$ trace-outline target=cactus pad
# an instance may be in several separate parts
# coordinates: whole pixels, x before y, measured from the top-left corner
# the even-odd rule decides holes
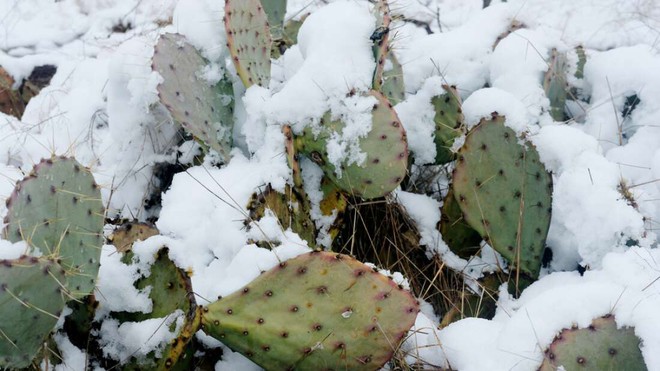
[[[159,96],[161,101],[171,114],[173,119],[192,135],[220,154],[224,160],[228,161],[232,143],[234,101],[233,88],[230,80],[226,77],[220,80],[216,85],[212,86],[201,75],[203,69],[208,63],[193,46],[186,42],[183,36],[176,34],[163,34],[155,47],[152,69],[162,75],[163,81],[158,87]]]
[[[251,221],[259,221],[265,214],[266,209],[271,210],[276,216],[283,230],[290,229],[310,244],[314,243],[316,234],[315,225],[311,218],[311,207],[305,194],[300,194],[298,190],[287,185],[284,193],[280,193],[274,190],[269,185],[264,192],[254,193],[247,207]]]
[[[363,198],[368,199],[384,196],[396,188],[403,179],[407,171],[408,151],[406,133],[390,103],[381,93],[374,91],[370,92],[378,101],[373,110],[372,129],[366,137],[360,139],[360,147],[362,152],[366,153],[367,157],[363,164],[342,165],[341,177],[337,176],[335,168],[329,161],[326,149],[328,140],[335,134],[342,131],[345,123],[338,121],[331,121],[329,112],[324,116],[321,123],[322,127],[321,132],[318,136],[313,135],[310,129],[306,129],[300,137],[296,138],[296,149],[302,154],[307,156],[321,167],[326,175],[340,188],[344,191]]]
[[[261,0],[261,4],[267,16],[267,19],[270,27],[270,31],[273,38],[278,38],[282,36],[283,29],[284,25],[284,19],[286,14],[287,2],[286,0]]]
[[[482,239],[479,233],[472,228],[463,218],[463,214],[457,201],[456,200],[452,189],[450,189],[444,200],[441,212],[441,218],[439,226],[443,241],[447,243],[452,252],[462,258],[467,259],[475,255],[479,252]]]
[[[624,328],[618,329],[614,317],[610,315],[595,319],[588,328],[580,329],[575,328],[563,330],[545,352],[544,360],[540,368],[541,371],[557,370],[560,366],[567,371],[578,370],[617,370],[642,371],[647,370],[640,348],[640,339],[636,337],[632,328]]]
[[[60,260],[62,266],[67,272],[67,288],[75,298],[80,298],[92,292],[99,269],[101,248],[103,244],[104,209],[101,199],[100,190],[89,171],[73,159],[62,157],[44,160],[35,166],[31,174],[18,183],[7,203],[8,211],[5,221],[7,225],[4,231],[5,238],[13,242],[25,240],[31,248],[39,249],[43,255]]]
[[[247,89],[254,84],[267,88],[269,84],[271,63],[270,58],[272,40],[271,39],[267,16],[259,0],[226,0],[224,21],[227,38],[227,43],[234,65],[239,76]]]
[[[444,93],[438,96],[433,97],[431,101],[435,111],[434,121],[435,125],[435,136],[434,140],[436,145],[436,164],[444,164],[453,160],[455,155],[451,150],[454,140],[462,134],[464,123],[464,117],[461,107],[461,99],[455,87],[451,86],[443,85]]]
[[[18,91],[13,90],[13,86],[15,82],[11,75],[10,75],[0,66],[0,112],[19,118],[22,116],[25,109],[25,105]]]
[[[508,260],[511,268],[532,278],[537,278],[540,270],[543,251],[550,223],[552,195],[552,178],[540,161],[537,151],[530,145],[524,147],[519,144],[515,132],[504,125],[505,118],[494,113],[491,120],[483,120],[469,132],[464,145],[459,151],[453,178],[454,195],[460,206],[464,218],[491,246]],[[518,273],[513,275],[518,283]]]
[[[543,84],[544,91],[550,102],[550,116],[556,121],[564,121],[565,117],[565,108],[568,91],[567,74],[568,62],[566,53],[559,52],[554,48],[551,53],[549,68],[544,77]]]
[[[381,91],[393,105],[396,105],[405,99],[405,88],[402,65],[397,60],[393,53],[389,52],[387,59],[392,66],[386,66],[386,68],[383,72],[383,82],[381,87]]]
[[[387,0],[378,0],[374,7],[376,18],[376,27],[370,37],[373,44],[373,52],[376,63],[372,84],[373,89],[381,91],[384,79],[385,64],[390,51],[389,34],[391,21],[390,8]]]
[[[118,252],[127,252],[131,250],[134,243],[139,240],[143,241],[152,236],[160,234],[158,230],[152,223],[132,222],[123,224],[113,232],[109,239],[110,242],[114,245]]]
[[[28,367],[41,348],[47,336],[52,330],[57,322],[64,307],[68,295],[63,285],[66,281],[65,273],[61,266],[52,260],[24,256],[15,260],[0,260],[0,309],[2,316],[0,323],[0,368],[21,368]]]
[[[214,303],[203,309],[202,319],[204,331],[263,367],[271,369],[349,369],[376,370],[389,360],[414,322],[420,307],[412,296],[386,277],[350,257],[328,252],[312,252],[282,263],[262,275],[239,291]]]

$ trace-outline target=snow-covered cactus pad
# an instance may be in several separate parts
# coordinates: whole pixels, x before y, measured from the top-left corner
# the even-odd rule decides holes
[[[635,334],[633,328],[617,328],[614,316],[609,315],[601,318],[594,319],[589,327],[582,329],[575,328],[563,330],[545,352],[545,357],[539,371],[547,371],[556,370],[562,367],[565,371],[580,370],[590,370],[594,371],[611,370],[643,371],[647,370],[640,348],[640,341]]]
[[[0,369],[11,369],[28,367],[42,346],[47,336],[53,329],[58,320],[63,309],[68,295],[63,285],[66,281],[65,271],[54,260],[24,256],[15,260],[0,260],[0,315],[2,319],[0,323]]]
[[[459,137],[462,133],[462,128],[464,125],[464,117],[461,106],[462,103],[459,94],[454,86],[443,85],[444,93],[438,96],[433,97],[431,101],[435,111],[434,121],[435,125],[435,133],[436,157],[435,164],[444,164],[453,160],[455,156],[451,149],[455,139]]]
[[[162,103],[169,111],[174,121],[180,124],[184,129],[220,154],[224,160],[228,161],[232,143],[234,101],[233,88],[230,80],[225,77],[213,85],[202,76],[203,69],[209,64],[193,46],[186,42],[182,35],[174,34],[164,34],[160,38],[155,48],[154,52],[152,69],[160,74],[164,81],[158,86],[159,97]]]
[[[310,129],[306,129],[302,135],[296,139],[296,149],[302,154],[307,156],[321,167],[326,175],[340,188],[346,192],[367,199],[382,197],[395,189],[403,179],[407,172],[408,153],[406,133],[399,119],[390,102],[379,92],[373,91],[369,93],[378,100],[372,112],[372,128],[368,135],[360,139],[360,149],[367,155],[365,161],[361,164],[352,163],[348,165],[341,165],[340,176],[329,159],[326,148],[328,140],[334,135],[341,132],[345,124],[340,121],[331,121],[329,112],[321,120],[322,129],[319,135],[315,136]]]
[[[464,145],[459,151],[453,178],[454,196],[458,201],[465,220],[497,251],[507,259],[510,265],[533,280],[538,277],[546,238],[550,223],[552,195],[552,178],[540,161],[538,153],[531,145],[521,146],[514,131],[504,125],[505,118],[494,114],[491,120],[484,119],[469,132]],[[518,282],[517,273],[512,276]]]
[[[568,65],[567,54],[553,49],[551,53],[549,68],[544,77],[543,84],[544,90],[550,102],[550,116],[556,121],[564,121],[564,113],[568,91],[567,74]]]
[[[270,59],[271,47],[272,42],[267,17],[260,0],[226,0],[224,22],[227,38],[227,45],[237,72],[247,89],[254,84],[267,88],[269,84],[271,63]]]
[[[31,174],[18,183],[7,203],[8,212],[5,221],[4,237],[13,242],[24,240],[30,245],[32,255],[38,251],[45,256],[58,260],[67,273],[66,286],[75,299],[88,295],[93,291],[100,264],[100,254],[103,243],[104,209],[101,199],[101,193],[91,173],[74,159],[61,157],[43,160],[35,166]]]
[[[284,262],[263,274],[241,290],[214,303],[203,309],[203,325],[206,333],[215,337],[231,348],[242,353],[256,363],[268,369],[287,370],[299,369],[376,370],[389,360],[414,322],[419,310],[418,302],[409,292],[400,288],[391,280],[355,259],[335,253],[316,251]]]

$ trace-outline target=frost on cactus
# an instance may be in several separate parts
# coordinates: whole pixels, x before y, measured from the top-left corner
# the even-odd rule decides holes
[[[202,321],[205,332],[267,369],[289,370],[296,369],[347,369],[376,370],[389,360],[414,322],[420,306],[410,293],[398,287],[393,281],[350,257],[328,252],[312,252],[284,262],[263,274],[239,291],[216,302],[203,309]]]
[[[551,53],[549,68],[544,77],[543,84],[544,91],[550,102],[550,116],[556,121],[564,121],[565,117],[565,108],[568,91],[567,74],[568,62],[566,54],[553,49]]]
[[[66,286],[75,298],[80,298],[92,292],[99,269],[101,248],[103,244],[104,209],[101,199],[101,193],[91,173],[74,159],[60,157],[43,160],[35,166],[31,174],[18,183],[7,203],[8,212],[5,221],[4,237],[13,242],[25,240],[33,251],[58,260],[67,273]]]
[[[163,80],[158,89],[161,102],[167,108],[175,122],[179,123],[183,128],[195,137],[220,154],[224,160],[228,162],[232,144],[234,101],[232,82],[225,76],[213,86],[202,75],[203,69],[208,63],[193,46],[186,42],[183,36],[176,34],[163,34],[155,47],[152,68],[162,76]]]
[[[435,113],[434,119],[435,127],[435,133],[436,157],[435,164],[444,164],[453,160],[455,156],[451,149],[455,139],[459,137],[463,132],[464,118],[461,107],[461,99],[455,87],[444,85],[442,87],[445,93],[432,98],[431,102],[434,107]]]
[[[2,317],[0,324],[0,368],[4,369],[23,368],[28,367],[43,345],[46,338],[57,322],[69,296],[64,286],[67,279],[65,271],[54,260],[24,256],[15,260],[0,260],[0,310]]]
[[[295,139],[295,146],[298,152],[308,157],[322,168],[326,176],[345,192],[367,199],[382,197],[395,189],[403,179],[407,171],[408,151],[406,133],[390,103],[381,93],[372,90],[370,94],[378,100],[372,112],[372,128],[366,137],[360,138],[360,148],[367,156],[365,161],[361,164],[342,165],[340,177],[328,157],[326,148],[329,139],[342,131],[345,124],[340,121],[332,121],[328,112],[321,120],[321,131],[319,135],[314,135],[311,129],[306,129],[300,136]]]
[[[267,88],[269,84],[271,63],[270,59],[271,47],[271,38],[267,16],[259,0],[226,0],[224,22],[227,38],[227,43],[236,71],[247,89],[254,84]]]
[[[582,329],[575,328],[565,329],[555,338],[553,342],[545,352],[543,363],[541,364],[540,371],[558,370],[562,366],[565,371],[580,370],[590,370],[594,371],[609,370],[615,370],[642,371],[647,370],[640,348],[640,340],[635,334],[632,328],[618,328],[613,316],[609,315],[594,320],[589,327]]]
[[[505,118],[494,113],[491,120],[484,119],[469,132],[464,145],[459,151],[453,178],[454,195],[460,206],[464,218],[492,247],[506,258],[512,268],[514,282],[523,281],[519,273],[533,279],[538,277],[551,215],[552,179],[540,161],[537,151],[530,145],[521,146],[514,131],[504,125]]]

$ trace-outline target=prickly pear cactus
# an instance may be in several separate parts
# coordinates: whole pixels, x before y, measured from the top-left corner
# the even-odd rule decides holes
[[[45,256],[58,260],[67,273],[66,286],[74,298],[80,298],[87,295],[93,291],[99,268],[101,248],[103,244],[104,209],[101,199],[101,193],[91,173],[74,159],[61,157],[43,160],[35,166],[31,174],[18,183],[7,203],[8,212],[5,221],[4,237],[13,242],[25,240],[32,250],[38,250]]]
[[[64,286],[67,279],[66,274],[62,267],[53,260],[24,256],[15,260],[0,260],[0,310],[2,317],[0,324],[0,368],[5,369],[21,368],[28,367],[39,351],[48,335],[53,329],[69,296]]]
[[[259,0],[226,0],[224,21],[228,46],[234,65],[239,76],[247,89],[254,84],[267,88],[269,84],[271,63],[270,59],[271,47],[271,38],[267,16]]]
[[[390,8],[387,0],[378,0],[375,5],[374,9],[376,17],[376,27],[370,38],[373,44],[373,51],[376,64],[372,84],[373,89],[381,91],[384,80],[384,75],[386,61],[390,51],[389,34],[391,21]]]
[[[393,53],[389,52],[383,73],[383,82],[381,87],[381,91],[392,104],[396,105],[405,99],[405,88],[402,65],[397,60]]]
[[[543,83],[544,91],[550,102],[550,116],[556,121],[564,121],[565,117],[565,108],[568,90],[567,75],[568,62],[566,53],[552,49],[549,68],[544,77]]]
[[[444,200],[441,212],[441,218],[439,226],[443,241],[447,243],[452,252],[466,260],[475,255],[479,252],[482,239],[479,233],[472,228],[464,219],[460,206],[454,196],[454,191],[450,189]]]
[[[139,240],[143,241],[152,236],[160,234],[158,230],[152,223],[134,222],[129,222],[123,224],[113,232],[108,239],[114,245],[118,252],[124,253],[130,251],[134,243]]]
[[[624,328],[618,329],[614,317],[610,316],[594,319],[592,323],[588,328],[580,329],[575,328],[563,330],[545,352],[545,356],[539,371],[547,371],[556,370],[560,367],[567,371],[578,370],[590,370],[594,371],[609,370],[616,370],[643,371],[647,370],[640,348],[640,339],[636,337],[633,328]]]
[[[365,137],[360,139],[360,149],[368,155],[363,164],[342,165],[341,176],[337,175],[336,170],[329,160],[326,152],[327,142],[331,136],[342,131],[344,124],[340,121],[332,121],[328,113],[322,119],[322,131],[317,137],[308,129],[299,137],[294,140],[297,151],[308,157],[322,168],[325,174],[340,188],[344,191],[363,198],[368,199],[384,196],[396,188],[406,175],[408,155],[406,133],[390,103],[381,93],[372,90],[371,95],[377,99],[378,103],[374,106],[371,132]]]
[[[271,35],[275,38],[281,38],[284,25],[284,19],[286,14],[287,2],[286,0],[261,0],[261,4],[267,16],[268,23],[270,28]]]
[[[314,244],[316,232],[315,225],[311,218],[311,207],[307,199],[305,194],[301,194],[294,188],[286,186],[284,193],[279,193],[269,186],[262,192],[253,194],[247,208],[249,212],[250,221],[257,221],[264,217],[267,209],[272,211],[276,216],[283,230],[291,229],[310,244]]]
[[[159,96],[161,101],[171,114],[173,119],[183,127],[188,132],[221,155],[225,162],[229,160],[232,143],[234,100],[232,83],[226,76],[213,86],[202,77],[202,71],[208,63],[193,46],[186,42],[183,36],[176,34],[163,34],[155,47],[152,68],[162,76],[163,81],[158,87]]]
[[[576,54],[578,59],[575,72],[574,75],[575,78],[580,79],[584,78],[584,68],[586,64],[587,60],[587,56],[585,48],[582,46],[577,46],[574,50]]]
[[[137,280],[134,285],[141,290],[149,290],[149,297],[152,302],[152,309],[150,313],[113,313],[113,316],[121,322],[139,322],[154,318],[164,318],[170,316],[177,311],[183,311],[186,315],[182,328],[175,339],[164,347],[159,357],[152,353],[148,355],[146,360],[139,361],[131,360],[122,366],[122,369],[139,370],[148,367],[155,370],[187,369],[188,362],[192,360],[191,348],[187,346],[194,333],[199,329],[200,321],[189,274],[176,266],[169,258],[167,248],[162,248],[156,254],[156,258],[150,268],[150,275]],[[126,256],[132,256],[132,252],[128,252]]]
[[[454,195],[460,206],[464,218],[491,246],[508,260],[510,267],[519,270],[511,276],[518,282],[520,273],[536,279],[540,271],[542,256],[550,223],[552,195],[552,178],[541,163],[537,152],[531,145],[521,146],[514,131],[504,125],[505,117],[495,115],[489,120],[483,120],[469,132],[464,145],[459,151],[453,178]]]
[[[239,291],[212,304],[202,310],[202,321],[204,331],[263,367],[274,369],[342,369],[376,370],[387,362],[414,322],[419,310],[418,303],[410,293],[400,288],[391,280],[352,258],[334,253],[320,251],[305,254],[285,262],[265,273]]]
[[[435,111],[434,121],[435,125],[435,136],[434,140],[436,145],[436,164],[444,164],[453,160],[456,156],[451,150],[454,140],[461,135],[464,124],[464,116],[462,112],[460,96],[454,86],[443,85],[444,93],[438,96],[433,97],[431,101]]]

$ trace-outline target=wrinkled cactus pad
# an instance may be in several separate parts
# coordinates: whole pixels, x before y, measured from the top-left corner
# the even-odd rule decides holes
[[[0,324],[0,368],[19,368],[28,367],[41,348],[47,336],[53,329],[59,318],[69,296],[64,286],[66,280],[65,271],[53,260],[25,256],[14,260],[0,260],[0,310],[2,317]]]
[[[435,111],[434,121],[435,125],[435,136],[434,140],[436,147],[436,155],[435,164],[444,164],[454,160],[455,156],[451,149],[455,140],[463,133],[464,121],[464,117],[461,107],[462,103],[456,87],[444,85],[442,87],[445,93],[432,98],[431,102]]]
[[[287,0],[261,0],[261,4],[266,14],[270,29],[271,35],[275,38],[281,38],[284,25],[284,20],[286,13],[287,4]]]
[[[368,135],[360,140],[360,148],[367,156],[366,160],[361,164],[342,165],[340,177],[335,168],[329,160],[326,148],[329,139],[342,131],[345,124],[339,120],[332,121],[328,112],[321,120],[322,129],[320,135],[314,135],[311,129],[306,129],[296,140],[295,146],[300,153],[308,157],[322,168],[326,176],[345,192],[367,199],[381,197],[392,191],[401,183],[407,172],[408,150],[405,130],[391,104],[381,93],[372,90],[370,94],[378,100],[372,112],[372,128]]]
[[[203,69],[208,63],[193,46],[186,42],[182,35],[174,34],[163,34],[155,47],[152,68],[160,74],[163,80],[158,89],[160,100],[170,113],[174,121],[181,125],[188,132],[221,155],[225,162],[229,159],[232,143],[234,100],[232,82],[226,77],[222,78],[215,85],[211,85],[201,74]]]
[[[67,288],[76,299],[90,294],[94,288],[99,269],[101,248],[103,244],[104,209],[101,199],[101,193],[91,173],[74,159],[60,157],[43,160],[35,166],[31,174],[18,183],[7,203],[8,212],[5,221],[4,237],[13,242],[25,240],[32,249],[37,249],[44,255],[58,260],[67,273]]]
[[[259,0],[226,0],[224,22],[227,38],[227,43],[234,65],[239,76],[247,89],[254,84],[267,88],[269,84],[271,64],[270,57],[272,43],[267,16]]]
[[[286,261],[266,272],[237,292],[221,299],[202,310],[202,321],[205,332],[267,369],[293,370],[317,369],[336,370],[355,369],[376,370],[389,360],[413,323],[419,310],[419,304],[409,292],[398,287],[394,282],[355,259],[335,253],[317,251]]]
[[[454,195],[460,206],[465,220],[474,229],[497,251],[506,258],[512,269],[516,269],[532,278],[537,278],[540,270],[543,252],[550,223],[552,196],[552,178],[540,161],[537,151],[529,144],[522,146],[514,131],[504,125],[505,118],[494,114],[491,120],[484,119],[469,132],[464,145],[459,151],[453,178]]]
[[[558,370],[560,366],[566,371],[581,370],[600,371],[607,370],[643,371],[647,370],[640,348],[640,340],[635,334],[632,328],[617,328],[614,316],[611,315],[595,319],[589,327],[581,329],[575,328],[565,329],[555,338],[553,342],[545,352],[543,363],[541,364],[540,371]]]

